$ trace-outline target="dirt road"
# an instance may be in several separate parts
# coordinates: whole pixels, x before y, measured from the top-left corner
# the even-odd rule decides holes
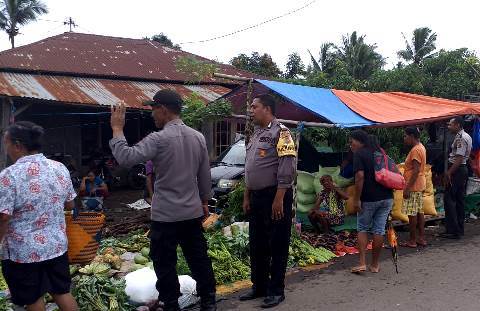
[[[381,273],[375,274],[353,275],[347,271],[355,262],[355,255],[341,258],[333,265],[326,269],[314,272],[296,274],[287,279],[286,301],[274,310],[293,310],[297,311],[318,310],[352,311],[367,310],[434,310],[439,311],[460,310],[475,311],[480,310],[480,223],[467,225],[467,231],[464,239],[457,241],[444,240],[431,236],[429,247],[420,250],[400,249],[400,274],[396,275],[387,249],[384,253]],[[261,300],[244,303],[237,300],[240,293],[228,297],[220,303],[220,310],[258,310]]]

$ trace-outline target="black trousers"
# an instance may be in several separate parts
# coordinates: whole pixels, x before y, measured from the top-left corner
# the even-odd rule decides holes
[[[451,181],[451,186],[449,186],[445,189],[444,200],[446,231],[447,233],[457,235],[464,235],[465,206],[466,185],[468,178],[468,170],[466,166],[462,164],[453,175]]]
[[[159,222],[152,222],[150,235],[151,241],[151,256],[157,279],[156,287],[159,293],[159,300],[165,303],[174,303],[181,296],[180,289],[176,268],[177,260],[177,246],[180,245],[188,265],[197,284],[197,292],[201,298],[215,293],[216,289],[216,284],[213,272],[211,261],[207,254],[207,243],[203,233],[202,223],[201,219],[194,219],[185,221],[169,223]]]
[[[261,190],[250,192],[250,219],[249,230],[250,250],[251,272],[251,280],[253,284],[253,289],[258,293],[270,295],[283,295],[285,286],[284,282],[288,259],[290,238],[292,221],[292,207],[293,197],[291,189],[287,190],[284,199],[284,219],[277,221],[272,220],[272,206],[277,189],[277,187],[272,187]]]

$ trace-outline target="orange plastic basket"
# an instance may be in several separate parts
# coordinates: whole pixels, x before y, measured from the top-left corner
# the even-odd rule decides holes
[[[105,222],[105,217],[102,213],[92,212],[82,212],[74,219],[72,214],[66,214],[66,229],[68,240],[68,252],[69,262],[72,264],[86,264],[92,261],[95,257],[98,250],[102,232]]]

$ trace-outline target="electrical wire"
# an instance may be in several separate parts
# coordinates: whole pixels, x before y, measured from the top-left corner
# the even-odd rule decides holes
[[[63,25],[64,21],[53,20],[40,18],[37,18],[38,21],[42,21],[56,23],[62,23]]]
[[[63,23],[62,25],[57,26],[44,33],[40,36],[45,37],[47,36],[47,35],[60,28],[64,27]]]
[[[84,27],[82,27],[78,25],[76,25],[76,28],[80,28],[78,29],[83,30],[90,34],[95,34],[95,32],[89,30]]]
[[[192,41],[179,43],[179,45],[192,44],[209,42],[231,36],[245,31],[256,28],[263,25],[274,21],[293,14],[310,6],[316,2],[318,0],[314,0],[312,1],[307,3],[301,7],[298,8],[278,16],[269,19],[264,21],[232,32],[222,35],[207,39],[196,41]]]

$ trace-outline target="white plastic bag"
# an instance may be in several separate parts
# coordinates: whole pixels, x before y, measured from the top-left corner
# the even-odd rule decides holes
[[[155,285],[157,280],[154,270],[147,267],[130,273],[125,276],[126,284],[125,292],[129,297],[132,303],[140,305],[144,305],[149,303],[158,299],[158,292]],[[200,300],[196,293],[196,281],[189,276],[183,275],[178,277],[179,279],[181,296],[178,301],[181,308],[185,308],[195,304]]]
[[[125,276],[126,284],[125,292],[133,303],[142,305],[158,299],[158,292],[155,287],[157,279],[154,270],[147,267],[130,273]]]
[[[196,289],[196,281],[192,278],[189,276],[185,275],[181,275],[180,277],[179,275],[180,290],[182,295],[178,300],[180,308],[183,309],[188,307],[194,305],[199,302],[200,298],[197,296]]]
[[[474,194],[476,193],[480,193],[480,179],[478,178],[473,177],[469,177],[467,183],[466,191],[466,195]]]
[[[247,222],[234,222],[234,223],[222,229],[222,232],[225,237],[230,237],[235,236],[240,232],[248,234],[249,232],[249,223]]]

